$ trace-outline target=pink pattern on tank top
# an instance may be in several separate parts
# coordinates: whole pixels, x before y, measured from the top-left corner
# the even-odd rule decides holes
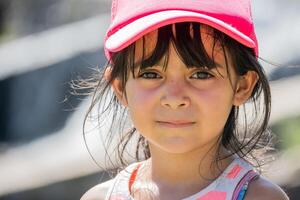
[[[199,198],[196,199],[198,200],[225,200],[226,198],[226,192],[216,191],[211,191],[209,192],[205,195]]]
[[[239,173],[242,169],[243,168],[239,165],[237,163],[227,175],[226,178],[230,179],[234,179]]]

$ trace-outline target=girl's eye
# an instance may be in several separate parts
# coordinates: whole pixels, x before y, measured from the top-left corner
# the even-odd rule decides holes
[[[162,77],[155,72],[144,72],[140,74],[139,77],[147,79],[153,79],[160,78]]]
[[[199,71],[195,73],[190,77],[197,79],[209,79],[213,77],[214,76],[209,73],[204,71]]]
[[[209,73],[204,71],[199,71],[195,73],[191,76],[194,79],[209,79],[213,77],[214,76]],[[151,79],[160,79],[162,78],[158,73],[154,72],[142,72],[139,76],[140,78]]]

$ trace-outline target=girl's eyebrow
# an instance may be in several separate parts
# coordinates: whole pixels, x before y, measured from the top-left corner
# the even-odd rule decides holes
[[[224,69],[224,66],[220,64],[215,62],[215,65],[217,66],[210,68],[208,68],[204,66],[202,67],[191,67],[194,68],[202,68],[207,70],[220,69]],[[163,66],[158,64],[155,65],[151,66],[149,66],[145,67],[144,70],[153,68],[153,69],[157,68],[159,69],[163,68]],[[141,70],[140,66],[139,68],[136,68],[136,70]]]
[[[214,62],[216,66],[216,68],[224,68],[224,66],[217,62]]]
[[[150,68],[162,68],[163,66],[162,61],[159,61],[159,62],[151,66],[150,65],[145,67],[145,69]],[[215,67],[212,68],[219,68],[223,69],[224,67],[224,66],[215,60],[214,61]],[[139,66],[136,68],[140,69],[141,67],[141,62],[137,62],[136,61],[135,66]],[[204,67],[205,69],[205,66]]]

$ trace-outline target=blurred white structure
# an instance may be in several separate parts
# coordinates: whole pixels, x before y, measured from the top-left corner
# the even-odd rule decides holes
[[[106,27],[108,27],[110,18],[109,14],[104,14],[92,18],[66,25],[43,32],[22,38],[0,45],[0,64],[1,68],[0,73],[0,80],[4,79],[9,76],[16,75],[54,64],[71,58],[81,53],[86,52],[93,51],[102,47],[104,35],[105,35]]]

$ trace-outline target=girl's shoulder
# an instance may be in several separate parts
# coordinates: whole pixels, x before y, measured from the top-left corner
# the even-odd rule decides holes
[[[105,200],[106,196],[106,195],[108,191],[111,187],[114,182],[114,179],[112,179],[97,185],[88,190],[81,198],[80,200]]]
[[[289,199],[285,192],[277,185],[273,183],[269,180],[262,176],[258,176],[260,177],[250,182],[246,195],[244,199],[245,200],[289,200]]]
[[[127,183],[126,181],[131,177],[131,173],[139,166],[145,161],[140,161],[142,162],[136,162],[131,164],[124,169],[119,172],[116,176],[116,177],[105,182],[99,184],[95,186],[90,189],[82,196],[80,200],[105,200],[106,196],[109,191],[114,185],[117,181],[119,183],[120,180],[123,181],[125,180],[126,185]]]

